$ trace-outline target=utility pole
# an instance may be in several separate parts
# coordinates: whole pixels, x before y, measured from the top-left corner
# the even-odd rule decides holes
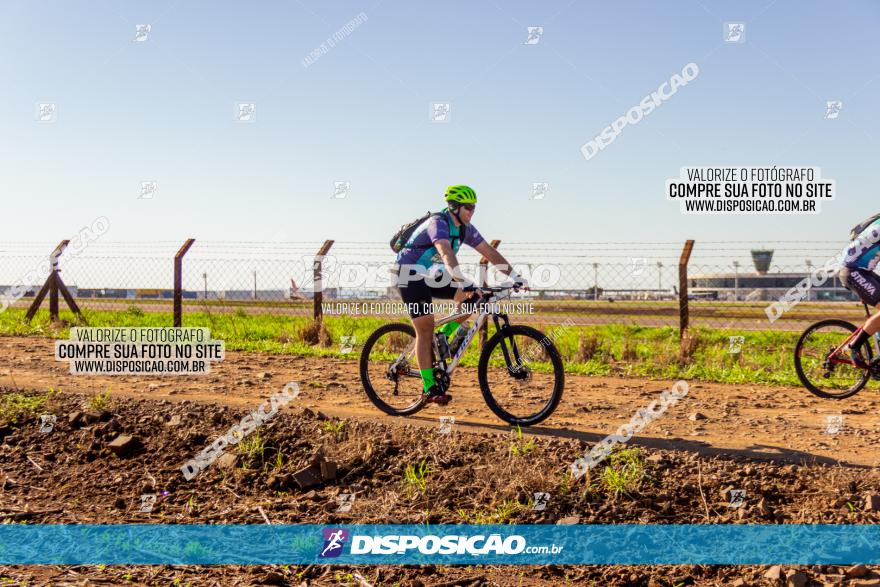
[[[660,291],[662,290],[662,271],[663,265],[661,261],[657,261],[658,273],[658,299],[660,295]]]
[[[598,263],[594,261],[593,265],[594,271],[594,301],[598,301]]]
[[[734,292],[734,301],[738,301],[738,279],[739,261],[733,261],[733,265],[735,269]]]

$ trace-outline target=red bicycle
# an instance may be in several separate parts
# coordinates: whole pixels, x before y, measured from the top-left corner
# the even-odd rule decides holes
[[[859,349],[869,365],[868,370],[855,365],[849,354],[849,345],[862,329],[863,325],[858,327],[844,320],[830,319],[815,323],[804,331],[797,343],[794,356],[795,368],[801,382],[812,393],[825,399],[842,399],[850,397],[862,389],[871,378],[880,379],[880,359],[875,363],[874,356],[880,357],[880,342],[876,335],[869,338]],[[869,307],[864,304],[866,316],[871,317]]]

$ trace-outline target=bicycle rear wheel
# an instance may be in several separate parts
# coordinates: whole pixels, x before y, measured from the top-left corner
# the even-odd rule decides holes
[[[490,409],[501,419],[513,425],[527,426],[540,423],[551,415],[561,400],[564,386],[564,371],[561,357],[550,339],[536,329],[526,326],[517,325],[508,327],[496,333],[487,342],[481,354],[478,366],[478,377],[483,396]]]
[[[870,377],[869,371],[860,369],[853,364],[844,350],[832,357],[833,351],[845,341],[858,327],[846,321],[831,319],[818,322],[812,325],[804,331],[797,343],[794,355],[795,368],[801,382],[811,393],[826,399],[842,399],[852,396],[863,388]],[[866,343],[861,348],[862,355],[870,362],[874,356],[870,344]]]
[[[411,415],[424,407],[425,403],[422,380],[415,355],[415,334],[412,326],[400,323],[382,325],[371,334],[365,343],[360,358],[360,372],[361,380],[367,395],[374,405],[389,415],[402,416]]]

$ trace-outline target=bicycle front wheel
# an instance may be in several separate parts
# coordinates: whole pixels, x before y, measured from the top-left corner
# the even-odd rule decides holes
[[[801,336],[795,348],[794,359],[796,372],[803,385],[813,394],[826,399],[842,399],[852,396],[864,387],[870,376],[869,372],[855,366],[850,359],[845,350],[831,355],[857,328],[854,324],[841,320],[824,320],[811,325]],[[866,343],[861,348],[862,355],[869,361],[874,357],[870,344]]]
[[[364,345],[360,359],[360,376],[367,395],[374,405],[389,415],[404,416],[415,413],[424,407],[423,385],[415,354],[415,336],[413,327],[406,324],[394,323],[381,326],[370,335]]]
[[[551,415],[561,400],[564,386],[564,370],[560,354],[549,338],[534,328],[518,325],[508,327],[496,333],[487,342],[481,354],[478,367],[478,377],[483,396],[488,406],[498,417],[512,425],[528,426],[540,423]]]

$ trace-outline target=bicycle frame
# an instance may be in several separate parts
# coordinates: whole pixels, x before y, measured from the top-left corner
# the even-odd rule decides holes
[[[509,289],[507,295],[500,296],[495,293],[486,299],[478,302],[482,307],[473,324],[462,341],[446,368],[446,373],[451,376],[457,367],[463,355],[476,333],[491,314],[498,330],[502,329],[501,322],[508,323],[506,315],[500,312],[499,301],[509,297]],[[436,322],[435,327],[444,325],[462,318],[471,316],[474,312],[459,312],[450,315]],[[439,350],[436,340],[432,339],[435,355],[439,357]],[[515,359],[519,360],[518,351],[514,348]]]
[[[832,363],[846,364],[850,364],[854,365],[853,361],[849,358],[841,359],[836,356],[864,329],[864,324],[862,324],[842,343],[830,354],[829,359]],[[875,334],[869,338],[872,340],[877,356],[880,356],[880,342]],[[863,304],[867,319],[871,316],[870,310],[868,304]]]

